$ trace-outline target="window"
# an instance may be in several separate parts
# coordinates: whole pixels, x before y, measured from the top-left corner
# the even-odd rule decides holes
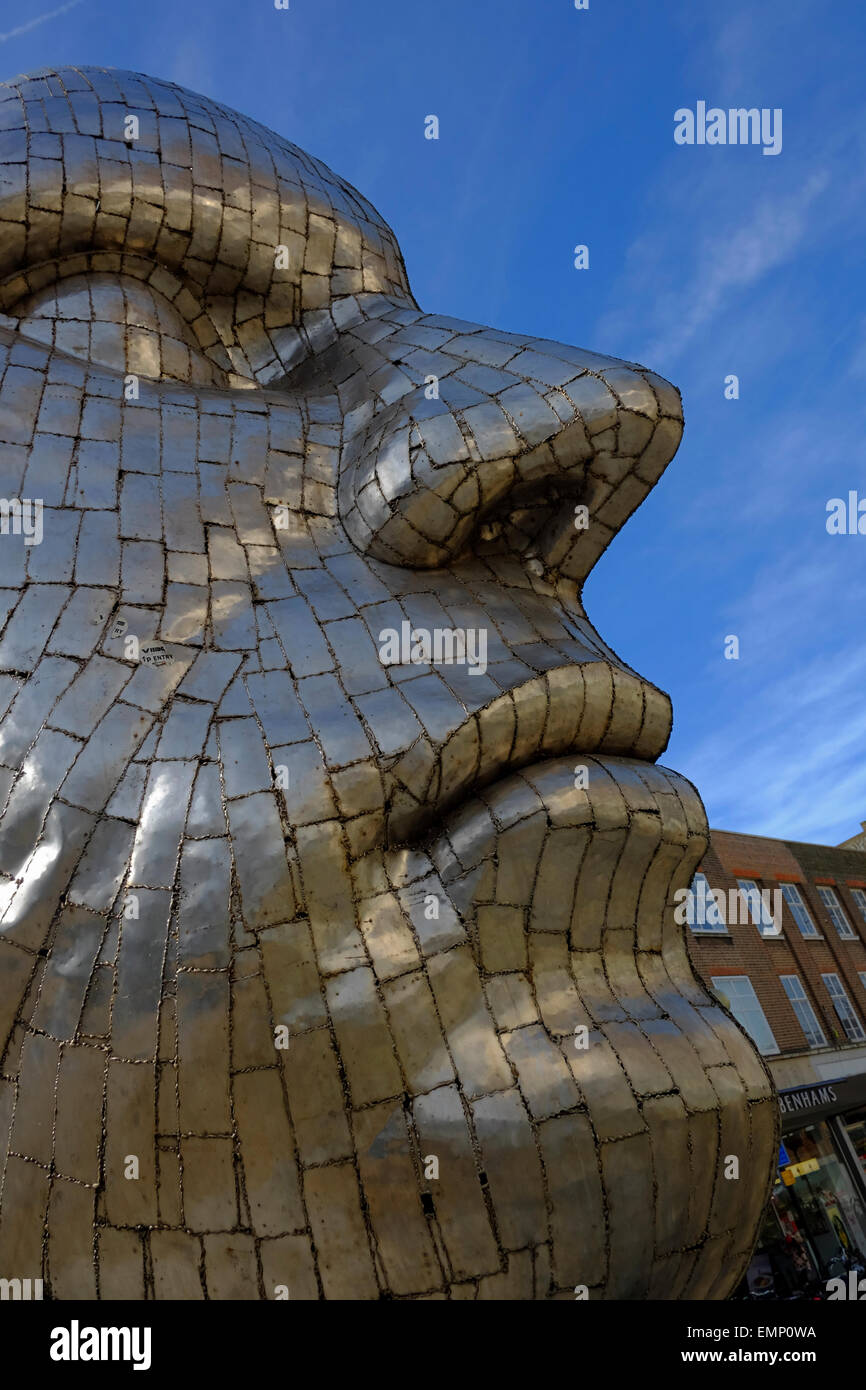
[[[726,927],[718,908],[711,895],[712,890],[705,875],[701,873],[695,873],[689,892],[686,920],[694,932],[724,932]]]
[[[762,935],[777,935],[776,927],[768,903],[762,896],[755,880],[738,879],[737,883],[743,897],[748,905],[751,920],[758,928]]]
[[[866,920],[866,890],[859,888],[852,888],[850,891],[855,902],[864,920]]]
[[[817,886],[818,894],[840,936],[844,938],[856,938],[856,935],[833,888],[825,886]]]
[[[866,1035],[860,1022],[850,1003],[846,992],[838,976],[837,974],[821,974],[833,1004],[837,1015],[850,1042],[860,1042],[866,1040]]]
[[[763,1055],[779,1053],[779,1048],[750,980],[747,976],[712,977],[713,987],[724,1000],[739,1023],[749,1034]]]
[[[866,989],[866,971],[862,971],[858,973],[859,979],[865,991]]]
[[[826,1047],[826,1040],[810,1002],[806,995],[799,977],[795,975],[784,975],[780,977],[786,994],[792,1005],[809,1047]]]
[[[818,933],[807,907],[803,900],[797,887],[791,883],[781,883],[781,889],[784,898],[801,933],[805,937],[816,937]]]

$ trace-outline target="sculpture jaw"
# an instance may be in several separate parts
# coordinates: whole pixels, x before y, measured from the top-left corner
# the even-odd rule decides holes
[[[427,850],[469,941],[427,961],[464,1094],[483,1119],[482,1152],[499,1227],[521,1245],[547,1241],[546,1195],[551,1217],[553,1287],[562,1294],[584,1284],[592,1298],[725,1298],[747,1265],[771,1182],[778,1141],[778,1117],[770,1076],[750,1041],[693,974],[682,929],[673,920],[674,893],[687,885],[707,846],[706,818],[695,789],[678,774],[631,759],[587,756],[587,788],[576,788],[572,757],[547,760],[497,782],[453,813]],[[483,1006],[485,997],[527,1109],[512,1105],[513,1085]],[[405,877],[409,851],[385,856],[393,882]],[[405,891],[416,923],[422,928],[421,902],[410,886]],[[729,1180],[731,1155],[738,1160],[738,1180]]]

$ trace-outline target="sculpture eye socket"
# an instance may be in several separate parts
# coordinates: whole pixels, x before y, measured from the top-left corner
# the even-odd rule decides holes
[[[109,273],[88,273],[69,276],[35,292],[8,312],[23,334],[87,362],[153,380],[171,380],[197,386],[226,386],[226,375],[206,354],[189,323],[169,300],[150,285],[131,276]],[[215,339],[217,334],[211,329],[209,336]]]

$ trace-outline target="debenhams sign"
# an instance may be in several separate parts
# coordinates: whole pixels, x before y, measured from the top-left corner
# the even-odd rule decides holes
[[[828,1084],[817,1086],[800,1088],[779,1094],[780,1109],[783,1114],[815,1109],[837,1103],[838,1098],[835,1086]]]
[[[791,1117],[817,1119],[842,1112],[853,1107],[858,1107],[866,1103],[866,1070],[849,1076],[807,1086],[802,1086],[779,1092],[779,1100],[783,1130],[793,1127]]]

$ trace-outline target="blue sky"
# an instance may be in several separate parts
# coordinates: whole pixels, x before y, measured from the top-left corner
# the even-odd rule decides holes
[[[642,361],[680,386],[687,411],[684,443],[661,483],[600,562],[586,587],[587,612],[628,663],[672,693],[676,727],[664,761],[695,781],[718,828],[833,843],[856,832],[866,811],[866,536],[828,536],[825,526],[827,499],[866,489],[864,461],[866,150],[866,11],[858,0],[731,0],[718,6],[687,0],[592,0],[586,12],[566,0],[364,0],[291,0],[287,12],[268,1],[86,0],[62,7],[35,0],[24,14],[17,2],[0,4],[0,59],[4,78],[48,64],[87,63],[133,68],[192,87],[252,115],[324,160],[363,191],[396,229],[421,307]],[[775,158],[752,146],[676,146],[673,112],[700,100],[711,106],[783,108],[783,149]],[[576,243],[590,246],[590,270],[572,268]],[[440,141],[422,138],[427,114],[440,117]],[[724,400],[724,377],[740,378],[740,400]],[[740,660],[723,659],[727,635],[740,638]]]

